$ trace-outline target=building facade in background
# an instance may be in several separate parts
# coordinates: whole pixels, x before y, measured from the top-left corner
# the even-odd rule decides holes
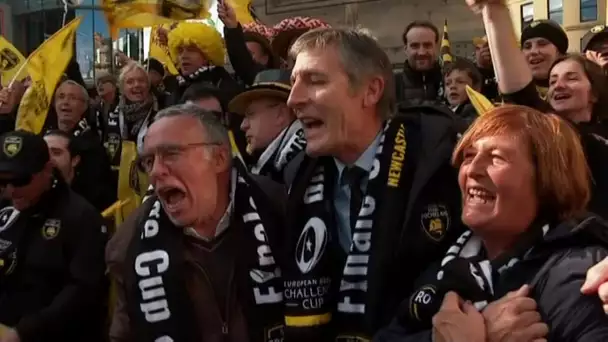
[[[581,49],[581,40],[585,33],[590,29],[599,24],[605,24],[606,20],[606,0],[509,0],[508,2],[514,26],[519,36],[523,28],[534,20],[543,19],[550,19],[559,23],[565,30],[569,38],[569,51],[578,53]]]
[[[273,25],[285,18],[295,16],[308,16],[320,18],[335,26],[361,26],[370,29],[398,69],[405,59],[402,36],[405,25],[414,20],[428,20],[434,23],[441,29],[447,18],[453,54],[471,59],[474,52],[473,37],[484,35],[481,19],[470,11],[463,0],[318,0],[252,0],[257,15],[266,25]],[[147,58],[149,46],[149,30],[121,30],[119,38],[112,43],[109,38],[109,31],[103,14],[99,7],[101,0],[82,0],[79,8],[66,11],[62,0],[0,0],[0,34],[8,38],[26,56],[33,51],[47,38],[62,27],[63,22],[71,20],[77,16],[83,16],[83,21],[78,31],[76,42],[76,56],[85,79],[92,80],[101,72],[112,71],[115,65],[115,53],[120,51],[135,60],[142,61]],[[580,50],[580,39],[589,28],[606,21],[606,0],[508,0],[516,31],[521,33],[521,28],[532,20],[550,18],[562,24],[570,39],[570,51]],[[213,10],[213,18],[221,32],[221,24]]]
[[[475,37],[484,35],[483,24],[480,18],[471,12],[466,5],[465,0],[306,0],[252,0],[256,13],[264,23],[273,25],[285,18],[292,16],[309,16],[323,19],[332,25],[341,26],[361,26],[369,29],[377,39],[388,55],[396,70],[400,68],[405,59],[402,37],[403,32],[408,23],[415,20],[428,20],[432,22],[441,30],[447,18],[452,51],[454,55],[470,58],[474,56],[474,46],[471,40]]]

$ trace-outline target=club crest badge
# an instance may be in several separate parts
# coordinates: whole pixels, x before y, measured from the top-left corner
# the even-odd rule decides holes
[[[50,240],[56,237],[59,233],[61,226],[61,221],[57,219],[47,219],[42,228],[42,235],[46,240]]]
[[[444,238],[446,233],[450,226],[451,220],[449,212],[446,206],[439,204],[432,204],[427,206],[421,215],[421,227],[422,229],[430,239],[436,242],[440,242]]]
[[[605,29],[605,25],[598,25],[594,27],[591,30],[592,33],[596,34],[604,30]]]
[[[20,61],[20,57],[13,51],[5,48],[0,51],[0,72],[3,72],[8,71],[14,68],[18,65]]]
[[[14,208],[9,206],[4,208],[0,210],[0,232],[1,232],[9,228],[16,220],[19,214],[19,211]]]
[[[265,342],[283,342],[284,338],[284,326],[285,325],[281,324],[275,326],[268,329],[266,329],[265,338]]]
[[[7,137],[6,137],[3,143],[3,151],[5,155],[11,158],[15,156],[21,151],[23,142],[21,137],[15,136],[9,136]]]
[[[116,157],[117,153],[119,150],[121,143],[121,139],[119,135],[117,134],[112,133],[108,135],[108,138],[106,144],[106,149],[112,161]]]

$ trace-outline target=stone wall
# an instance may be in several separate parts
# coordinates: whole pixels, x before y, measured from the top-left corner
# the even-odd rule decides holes
[[[255,11],[262,21],[269,25],[273,25],[285,18],[293,16],[308,16],[320,18],[336,26],[352,25],[349,19],[356,18],[356,24],[370,29],[385,49],[393,63],[402,63],[405,57],[403,52],[402,33],[407,24],[414,20],[431,20],[441,31],[446,18],[448,22],[453,54],[470,57],[473,52],[472,38],[483,34],[483,26],[480,18],[471,13],[465,4],[464,0],[253,0]]]

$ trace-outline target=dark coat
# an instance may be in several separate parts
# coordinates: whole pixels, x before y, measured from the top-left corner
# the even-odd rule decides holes
[[[103,341],[103,331],[106,319],[107,285],[105,278],[104,250],[107,237],[103,220],[98,211],[79,195],[75,193],[59,179],[56,186],[45,194],[37,205],[31,209],[22,212],[15,223],[16,227],[28,230],[19,243],[23,255],[19,257],[17,269],[0,285],[0,322],[16,328],[22,342],[51,341]],[[56,222],[56,228],[46,235],[45,230],[49,222]]]
[[[493,279],[495,298],[499,299],[510,291],[516,290],[524,284],[530,284],[532,288],[531,297],[536,300],[542,319],[549,327],[548,341],[570,341],[591,342],[608,340],[608,316],[603,312],[601,300],[596,296],[586,296],[580,293],[580,289],[585,280],[588,269],[608,256],[608,224],[596,216],[589,216],[581,219],[564,222],[549,231],[542,242],[538,244],[512,269]],[[414,342],[431,341],[431,331],[413,327],[411,323],[400,324],[408,320],[398,316],[391,325],[376,335],[373,341],[382,342]],[[435,281],[439,267],[435,264],[417,280],[417,288]],[[400,312],[404,314],[411,309],[411,297],[402,303]],[[423,316],[427,319],[420,323],[430,329],[432,313],[430,312]]]

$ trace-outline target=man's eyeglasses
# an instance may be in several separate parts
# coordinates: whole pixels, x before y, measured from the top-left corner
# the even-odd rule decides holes
[[[202,142],[200,143],[195,143],[179,145],[162,145],[156,148],[153,152],[142,154],[138,157],[137,164],[139,170],[146,173],[150,173],[154,165],[156,158],[159,158],[159,162],[166,166],[170,166],[177,161],[188,149],[205,146],[219,146],[221,143]]]
[[[14,187],[22,187],[27,185],[31,182],[32,178],[31,176],[22,176],[20,177],[4,178],[0,179],[0,188],[4,188],[9,185],[11,185]]]

